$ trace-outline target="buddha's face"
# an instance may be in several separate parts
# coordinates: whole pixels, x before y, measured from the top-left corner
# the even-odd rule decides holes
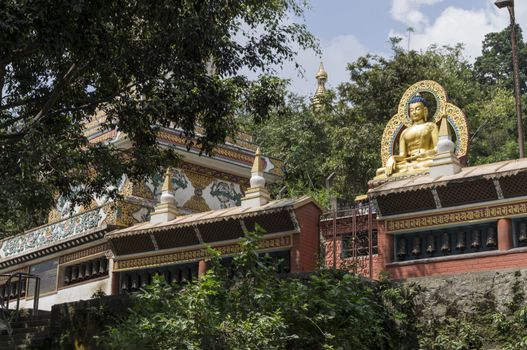
[[[416,102],[409,105],[409,114],[412,121],[413,122],[426,121],[427,116],[428,114],[428,110],[424,103],[420,102]]]

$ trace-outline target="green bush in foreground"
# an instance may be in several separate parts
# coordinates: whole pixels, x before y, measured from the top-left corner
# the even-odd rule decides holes
[[[331,349],[415,349],[417,345],[413,324],[413,296],[411,291],[402,289],[385,282],[372,284],[344,271],[323,270],[303,278],[288,277],[279,279],[275,272],[276,266],[255,254],[261,232],[248,234],[241,244],[244,251],[234,258],[232,266],[228,270],[221,266],[218,253],[211,252],[211,268],[198,282],[180,287],[168,286],[159,277],[139,295],[128,319],[110,329],[103,343],[110,349]]]

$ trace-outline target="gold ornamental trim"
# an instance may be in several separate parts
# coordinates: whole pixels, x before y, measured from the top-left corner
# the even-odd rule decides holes
[[[98,254],[110,250],[110,248],[109,243],[105,243],[95,246],[79,251],[66,255],[61,256],[59,259],[59,264],[63,264],[66,263],[86,257]]]
[[[228,149],[220,146],[216,146],[212,154],[226,157],[235,160],[250,164],[252,164],[254,157],[251,155],[243,154],[243,153]],[[160,139],[172,142],[176,144],[182,145],[186,147],[187,145],[187,140],[183,137],[179,135],[163,131],[159,131],[157,135]],[[191,148],[197,149],[195,146]]]
[[[119,271],[144,268],[153,267],[198,260],[209,256],[206,247],[183,251],[167,254],[153,256],[119,260],[114,262],[114,271]],[[292,238],[289,234],[288,236],[278,237],[264,240],[259,244],[258,249],[261,250],[288,247],[292,246]],[[238,253],[241,251],[241,247],[238,243],[225,245],[215,246],[212,248],[219,251],[223,255],[230,255]]]
[[[468,209],[456,210],[449,212],[438,213],[409,218],[393,219],[386,219],[387,232],[392,233],[406,231],[414,229],[419,229],[437,226],[471,222],[485,221],[489,219],[496,219],[502,217],[510,217],[523,215],[527,215],[527,202],[520,202],[489,206]]]

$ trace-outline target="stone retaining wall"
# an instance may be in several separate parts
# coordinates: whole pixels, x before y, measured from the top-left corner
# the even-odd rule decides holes
[[[527,295],[527,269],[521,270],[489,271],[475,273],[468,273],[450,276],[423,277],[408,279],[403,283],[408,284],[415,283],[425,289],[419,300],[424,318],[440,320],[448,316],[455,317],[460,314],[473,315],[495,310],[500,311],[506,311],[516,296]]]

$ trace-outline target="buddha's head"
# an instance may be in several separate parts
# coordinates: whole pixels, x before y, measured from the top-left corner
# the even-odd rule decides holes
[[[418,94],[417,94],[411,98],[409,102],[409,115],[413,123],[421,121],[426,121],[428,114],[428,108],[429,104],[426,98]]]

